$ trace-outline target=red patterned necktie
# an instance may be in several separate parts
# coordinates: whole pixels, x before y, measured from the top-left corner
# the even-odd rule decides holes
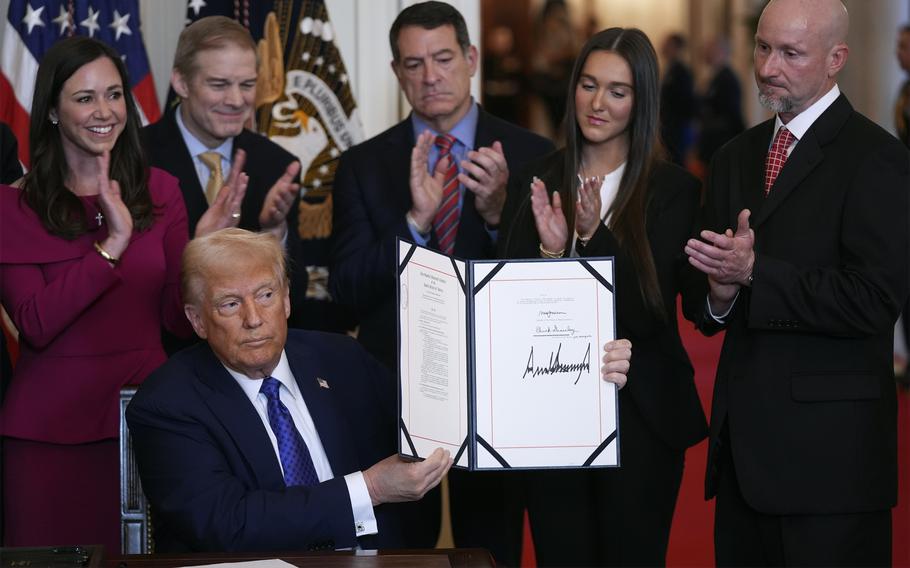
[[[457,179],[458,169],[451,152],[455,139],[449,134],[436,137],[435,143],[439,150],[439,161],[449,157],[450,162],[445,172],[442,200],[433,222],[433,228],[436,236],[440,251],[452,255],[459,222],[459,184]]]
[[[765,185],[764,196],[768,196],[773,185],[787,159],[787,150],[795,138],[791,132],[786,127],[782,126],[778,131],[772,143],[766,159],[765,170]]]

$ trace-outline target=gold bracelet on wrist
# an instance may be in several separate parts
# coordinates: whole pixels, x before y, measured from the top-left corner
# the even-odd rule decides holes
[[[94,243],[94,247],[100,256],[110,263],[115,266],[119,263],[119,259],[115,258],[108,252],[96,241]]]
[[[556,252],[552,252],[543,247],[545,246],[540,242],[539,249],[542,258],[555,259],[564,257],[565,249],[562,249]]]

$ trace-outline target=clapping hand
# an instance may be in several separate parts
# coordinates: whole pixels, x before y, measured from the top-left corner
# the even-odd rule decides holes
[[[286,218],[299,192],[300,185],[297,181],[301,168],[300,162],[294,161],[288,165],[284,173],[269,191],[265,199],[259,217],[259,223],[262,230],[270,232],[280,241],[284,239],[287,231]]]
[[[531,184],[531,204],[536,226],[542,247],[553,254],[564,250],[565,244],[568,237],[568,229],[566,220],[562,209],[561,198],[558,191],[553,192],[551,201],[547,193],[547,189],[543,181],[535,176]]]
[[[409,213],[412,219],[423,233],[429,232],[432,221],[442,201],[445,178],[445,173],[449,166],[451,157],[442,158],[438,160],[432,175],[428,172],[429,156],[435,137],[430,131],[424,131],[418,138],[411,155],[410,181],[410,188],[412,200],[412,207]]]
[[[601,222],[601,202],[600,189],[604,178],[596,176],[584,179],[579,176],[580,183],[576,208],[576,233],[580,239],[587,240],[591,238]]]
[[[108,237],[100,246],[108,253],[116,259],[120,258],[127,247],[129,243],[133,228],[133,219],[129,210],[122,199],[121,189],[118,182],[109,178],[110,152],[106,150],[96,158],[99,171],[98,176],[99,198],[100,205],[108,227]]]
[[[501,143],[497,141],[490,147],[484,147],[468,152],[467,159],[461,162],[461,172],[458,177],[459,182],[475,195],[475,207],[477,211],[489,226],[498,226],[502,210],[506,197],[506,187],[509,176],[509,170]]]
[[[738,215],[736,232],[728,229],[722,234],[704,229],[699,235],[705,240],[690,239],[685,246],[685,251],[689,258],[689,263],[709,277],[711,308],[714,313],[721,313],[727,310],[742,285],[749,285],[755,259],[754,248],[755,235],[749,224],[750,210],[744,209]]]
[[[215,200],[201,217],[196,226],[194,237],[203,236],[221,229],[237,226],[240,220],[241,205],[247,189],[249,178],[243,171],[246,154],[239,148],[235,153],[230,174],[225,184],[219,192]]]

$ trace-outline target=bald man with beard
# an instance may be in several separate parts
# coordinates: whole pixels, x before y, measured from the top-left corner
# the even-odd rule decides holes
[[[772,0],[762,13],[755,38],[754,67],[761,103],[775,113],[775,117],[741,134],[717,153],[707,181],[704,230],[685,247],[691,263],[709,276],[710,290],[700,328],[708,334],[727,329],[714,388],[706,493],[716,497],[715,541],[717,565],[769,565],[888,566],[891,561],[891,510],[897,499],[896,406],[892,361],[893,325],[908,295],[908,191],[910,184],[910,154],[900,142],[854,110],[835,82],[847,59],[848,13],[839,0]]]

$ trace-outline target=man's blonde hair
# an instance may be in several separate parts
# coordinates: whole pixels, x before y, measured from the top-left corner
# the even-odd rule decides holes
[[[285,254],[281,245],[274,236],[268,233],[259,233],[237,228],[228,228],[191,240],[185,249],[182,256],[181,287],[184,303],[200,307],[203,300],[206,280],[216,268],[236,267],[238,271],[243,271],[254,265],[270,264],[273,268],[275,275],[283,289],[287,290],[288,284]]]
[[[180,34],[175,54],[173,68],[185,77],[192,77],[197,70],[196,59],[199,52],[207,50],[221,49],[229,45],[234,45],[240,48],[251,50],[257,57],[257,68],[258,64],[257,47],[248,30],[235,20],[224,16],[210,16],[198,20],[187,27]]]

